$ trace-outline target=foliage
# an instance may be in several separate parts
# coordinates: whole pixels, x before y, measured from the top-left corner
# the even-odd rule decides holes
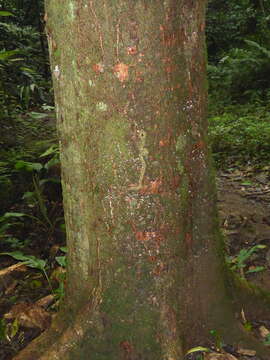
[[[12,180],[15,175],[17,180],[19,179],[22,187],[19,195],[21,204],[17,204],[18,211],[7,212],[0,217],[0,236],[2,240],[1,246],[6,246],[12,249],[20,249],[27,245],[33,247],[38,246],[38,241],[36,244],[31,241],[31,233],[36,238],[38,233],[41,240],[46,233],[47,247],[54,236],[63,238],[64,230],[62,225],[63,221],[61,198],[61,186],[59,177],[59,173],[54,174],[54,168],[59,166],[59,161],[58,146],[52,145],[45,151],[39,157],[42,162],[32,162],[17,158],[12,162],[12,166],[8,167],[10,164],[5,163],[6,169],[4,176]],[[25,232],[29,234],[25,240]],[[34,233],[30,229],[35,228]]]
[[[16,251],[12,252],[6,252],[0,253],[0,255],[6,255],[10,256],[15,259],[23,262],[25,265],[39,270],[42,271],[49,285],[52,290],[53,291],[50,280],[47,273],[46,269],[46,265],[47,261],[42,259],[40,259],[32,255],[26,255],[19,251]]]
[[[39,34],[29,26],[22,28],[15,24],[0,22],[0,29],[2,36],[0,43],[2,51],[0,53],[0,73],[1,77],[0,92],[1,105],[5,111],[2,114],[2,118],[9,115],[13,111],[13,107],[18,110],[27,110],[29,107],[39,103],[51,102],[49,91],[50,84],[42,73],[42,64],[43,60],[42,56],[39,52]],[[9,79],[12,78],[12,83]]]
[[[249,39],[264,44],[269,44],[269,25],[270,17],[268,16],[270,9],[270,5],[268,0],[233,0],[229,1],[223,0],[208,0],[207,25],[206,31],[207,35],[208,51],[209,58],[211,63],[214,63],[224,56],[231,48],[239,48],[242,42],[242,39]]]
[[[265,339],[264,342],[265,345],[270,346],[270,334],[268,334]]]
[[[0,13],[0,29],[1,33],[0,46],[0,104],[2,110],[0,116],[1,126],[9,123],[9,119],[15,116],[19,112],[27,110],[43,103],[51,103],[52,99],[50,90],[51,86],[48,61],[46,41],[42,23],[43,1],[38,0],[34,2],[30,1],[8,1],[2,0],[1,5],[3,10]]]
[[[264,163],[270,159],[269,151],[270,143],[269,111],[270,89],[269,83],[270,73],[270,32],[269,27],[270,17],[266,15],[270,12],[270,3],[263,0],[235,0],[229,1],[209,0],[207,19],[207,36],[209,64],[208,63],[209,94],[210,136],[212,143],[214,155],[219,166],[227,166],[227,160],[232,159],[243,163],[250,162],[260,162]]]
[[[241,277],[245,277],[244,273],[249,273],[261,271],[265,269],[264,267],[260,266],[253,268],[255,269],[245,271],[246,265],[247,267],[247,262],[253,254],[259,250],[264,249],[267,247],[264,245],[255,245],[249,248],[245,248],[241,249],[237,256],[233,256],[235,257],[230,257],[227,259],[231,266],[231,269],[236,271],[240,273]]]
[[[215,100],[226,99],[226,103],[232,103],[237,101],[242,103],[247,102],[258,103],[263,102],[268,103],[270,96],[269,81],[268,81],[270,74],[270,50],[254,41],[246,40],[242,43],[246,45],[241,48],[231,48],[223,58],[221,58],[217,65],[210,64],[208,67],[210,90],[211,95]]]
[[[262,164],[269,162],[270,158],[270,116],[265,107],[259,107],[236,106],[225,109],[225,112],[219,115],[210,117],[210,125],[209,134],[215,159],[217,160],[218,165],[226,166],[228,158],[234,158],[234,161],[238,161],[245,163],[248,161],[256,161]]]

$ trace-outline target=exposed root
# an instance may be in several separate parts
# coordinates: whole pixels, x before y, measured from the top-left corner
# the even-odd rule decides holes
[[[270,293],[253,284],[249,282],[245,279],[239,277],[235,274],[231,274],[231,279],[233,292],[233,296],[235,301],[236,306],[238,307],[238,311],[244,310],[246,316],[249,321],[259,321],[257,319],[270,320]]]

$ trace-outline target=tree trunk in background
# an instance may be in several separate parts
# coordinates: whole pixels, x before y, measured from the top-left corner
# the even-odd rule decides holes
[[[65,308],[47,335],[37,341],[32,349],[27,349],[15,359],[29,359],[154,360],[179,360],[190,347],[209,343],[211,329],[217,330],[226,341],[238,340],[240,331],[236,323],[232,303],[226,287],[224,262],[216,214],[215,190],[208,153],[206,109],[207,93],[204,27],[205,1],[185,0],[57,0],[47,0],[46,15],[60,141],[65,215],[68,241],[68,282]]]

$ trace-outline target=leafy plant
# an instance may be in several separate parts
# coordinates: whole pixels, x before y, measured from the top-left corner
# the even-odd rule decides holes
[[[211,332],[210,333],[214,339],[215,343],[215,347],[217,350],[221,350],[223,348],[224,344],[223,344],[221,335],[217,330],[213,329],[209,331]]]
[[[10,243],[11,247],[16,247],[16,244],[19,248],[20,247],[25,244],[22,243],[16,238],[12,236],[7,232],[13,225],[22,226],[22,221],[23,217],[27,214],[21,213],[12,212],[8,212],[1,216],[0,219],[0,240],[6,243]]]
[[[253,161],[268,162],[270,159],[270,118],[265,108],[248,108],[237,106],[233,108],[229,109],[220,115],[212,116],[209,120],[210,125],[209,134],[215,158],[220,164],[226,165],[226,160],[232,157],[241,162]]]
[[[19,251],[16,251],[12,252],[2,252],[0,255],[5,255],[10,256],[15,259],[23,262],[26,266],[37,269],[43,272],[44,275],[52,291],[53,291],[50,280],[47,273],[46,268],[47,261],[42,259],[40,259],[32,255],[26,255]]]
[[[249,248],[241,249],[239,253],[235,256],[231,257],[228,258],[229,264],[231,265],[231,269],[236,271],[240,273],[241,277],[245,278],[245,273],[252,273],[264,270],[265,268],[262,266],[258,266],[251,270],[244,271],[247,265],[247,262],[253,254],[259,250],[264,249],[267,247],[264,245],[256,245]]]
[[[265,337],[264,342],[264,344],[268,346],[270,346],[270,333]]]

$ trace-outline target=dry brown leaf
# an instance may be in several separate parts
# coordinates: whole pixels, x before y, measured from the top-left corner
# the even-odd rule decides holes
[[[8,294],[12,293],[16,286],[17,286],[18,282],[17,280],[13,280],[6,289],[4,293],[6,294],[4,295],[10,295]]]
[[[230,354],[226,353],[206,353],[204,356],[204,360],[239,360],[236,357]]]
[[[11,273],[11,272],[16,271],[26,271],[27,269],[27,268],[24,263],[17,263],[15,264],[10,266],[4,269],[0,270],[0,277],[4,276]]]
[[[39,306],[43,308],[47,308],[49,306],[54,302],[55,298],[56,297],[52,294],[50,294],[42,298],[35,302],[35,305]]]
[[[9,312],[4,315],[4,318],[9,319],[16,319],[21,326],[28,328],[39,328],[40,330],[44,330],[50,326],[51,319],[51,315],[45,310],[42,307],[35,304],[20,303],[13,306]]]
[[[256,351],[254,350],[239,348],[237,351],[237,353],[242,354],[240,355],[250,356],[254,356],[256,355]]]
[[[259,329],[260,335],[264,338],[265,338],[269,335],[270,331],[264,326],[260,326]]]

